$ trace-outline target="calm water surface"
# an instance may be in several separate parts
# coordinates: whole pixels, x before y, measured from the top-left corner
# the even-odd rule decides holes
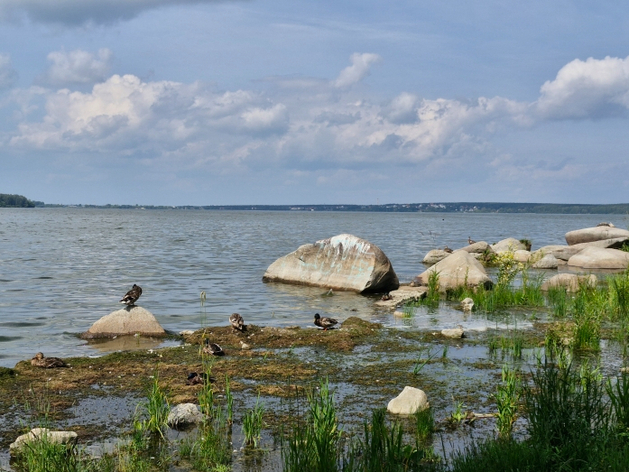
[[[532,239],[534,249],[549,244],[565,244],[564,233],[610,220],[617,226],[627,227],[626,217],[616,215],[549,215],[316,212],[291,212],[144,210],[60,208],[56,209],[0,209],[0,365],[10,367],[20,360],[29,359],[39,350],[50,356],[100,355],[99,347],[76,338],[102,316],[120,308],[119,299],[136,282],[144,291],[138,304],[152,312],[165,329],[175,332],[207,325],[226,325],[229,314],[239,311],[248,323],[279,326],[292,325],[311,326],[314,312],[343,318],[353,315],[391,325],[399,323],[390,313],[374,308],[374,298],[339,292],[332,297],[323,297],[323,289],[261,283],[266,268],[276,259],[296,249],[300,245],[342,233],[351,233],[378,245],[389,257],[401,282],[407,282],[424,270],[421,260],[428,250],[446,245],[456,248],[466,245],[468,236],[492,243],[507,237]],[[201,307],[199,295],[202,290],[208,294],[205,306]]]

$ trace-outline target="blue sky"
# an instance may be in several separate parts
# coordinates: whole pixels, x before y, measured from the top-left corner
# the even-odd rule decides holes
[[[191,205],[234,204],[345,203],[359,204],[449,201],[592,203],[629,203],[629,6],[616,2],[572,1],[541,2],[487,1],[349,1],[341,2],[158,0],[0,0],[0,193],[16,193],[49,203]]]

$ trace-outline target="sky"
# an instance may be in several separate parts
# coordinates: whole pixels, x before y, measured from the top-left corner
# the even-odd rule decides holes
[[[0,0],[0,193],[18,194],[47,203],[76,204],[203,205],[289,204],[367,204],[478,201],[485,202],[629,203],[629,3],[582,0],[530,1],[411,0],[407,1],[191,0]]]

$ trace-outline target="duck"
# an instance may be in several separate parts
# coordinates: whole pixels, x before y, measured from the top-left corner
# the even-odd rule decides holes
[[[335,325],[339,322],[335,319],[327,317],[321,317],[319,313],[316,313],[314,317],[314,324],[324,329],[324,331],[328,329],[333,327]]]
[[[233,313],[229,318],[229,321],[233,328],[237,330],[242,332],[246,330],[246,326],[243,319],[241,315],[237,313]]]
[[[443,250],[443,251],[447,253],[451,253],[454,251],[446,245]]]
[[[205,345],[203,348],[203,353],[211,355],[219,356],[223,356],[225,354],[222,348],[218,344],[209,342],[209,339],[205,339]]]
[[[47,368],[68,367],[66,363],[62,359],[55,357],[45,357],[42,352],[38,352],[31,360],[31,365],[38,367]]]
[[[134,306],[135,303],[142,294],[142,288],[134,283],[133,286],[124,296],[120,301],[120,303],[123,303],[129,306]]]
[[[476,243],[476,241],[475,241],[468,236],[468,244],[471,245]]]
[[[213,376],[208,376],[208,374],[202,372],[202,373],[193,372],[188,375],[186,382],[187,385],[191,385],[204,384],[208,379],[211,384],[216,380]]]

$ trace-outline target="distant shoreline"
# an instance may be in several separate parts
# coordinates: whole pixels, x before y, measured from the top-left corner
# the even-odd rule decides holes
[[[472,213],[522,213],[545,214],[629,214],[629,203],[619,204],[561,204],[539,203],[507,203],[485,202],[455,202],[365,205],[338,205],[334,204],[292,205],[185,205],[177,206],[155,205],[73,205],[47,204],[37,201],[35,207],[42,208],[78,208],[148,210],[211,210],[218,211],[222,210],[257,211],[332,211],[367,212],[401,212],[405,213],[420,212],[428,213],[432,212],[449,213],[459,212]]]

